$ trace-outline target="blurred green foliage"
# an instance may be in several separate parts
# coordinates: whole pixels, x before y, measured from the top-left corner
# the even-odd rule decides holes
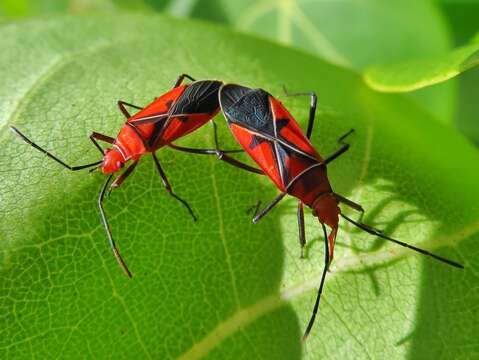
[[[479,146],[479,103],[477,94],[479,86],[479,69],[475,68],[463,74],[458,78],[457,95],[458,102],[455,117],[455,124],[458,129]],[[437,0],[439,5],[447,20],[449,29],[455,46],[462,46],[470,42],[473,37],[479,35],[479,0]]]
[[[478,32],[479,0],[436,0],[436,1],[447,20],[449,29],[453,39],[455,46],[462,46],[469,42],[474,35]]]
[[[260,1],[252,0],[240,1],[214,0],[216,10],[221,8],[228,23],[240,30],[250,32],[296,46],[317,54],[331,62],[353,69],[360,70],[369,65],[433,55],[443,54],[449,49],[450,43],[441,17],[436,8],[428,1],[406,0],[390,2],[379,0],[347,1]],[[423,90],[412,95],[417,100],[428,108],[437,118],[450,123],[455,109],[456,95],[453,82],[435,88]],[[209,12],[202,17],[208,21],[217,18],[214,12]],[[211,4],[212,0],[200,0],[195,8],[202,8],[205,3]]]

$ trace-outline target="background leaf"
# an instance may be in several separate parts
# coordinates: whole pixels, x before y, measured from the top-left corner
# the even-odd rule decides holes
[[[365,72],[365,81],[374,89],[386,92],[407,92],[415,90],[435,84],[446,81],[478,65],[479,65],[479,43],[472,43],[472,44],[458,48],[448,54],[436,58],[415,60],[399,63],[388,64],[372,66]]]
[[[442,20],[436,8],[428,1],[403,1],[390,3],[374,0],[364,0],[359,2],[343,1],[309,1],[295,0],[279,2],[273,1],[252,1],[236,2],[217,0],[217,7],[225,14],[227,21],[239,29],[251,32],[297,46],[318,54],[331,62],[360,69],[364,68],[374,62],[378,63],[442,53],[448,49],[447,32],[443,27]],[[407,21],[401,18],[405,12],[413,7],[415,11],[408,13],[409,17]],[[207,1],[199,1],[199,7]]]
[[[194,15],[205,19],[225,21],[240,30],[253,33],[304,49],[317,54],[329,61],[343,66],[360,70],[370,65],[413,59],[418,57],[439,55],[447,52],[450,48],[448,29],[440,11],[434,3],[428,0],[406,0],[391,2],[375,0],[348,1],[344,0],[330,1],[320,1],[297,0],[278,1],[270,0],[256,1],[200,0]],[[451,82],[434,88],[422,90],[410,95],[416,101],[425,106],[439,119],[446,123],[451,123],[455,109],[455,84]],[[203,10],[203,6],[208,6],[208,11]]]
[[[0,28],[1,53],[0,114],[1,169],[0,186],[0,358],[149,358],[256,358],[292,359],[339,358],[388,358],[417,357],[474,358],[478,353],[476,310],[479,298],[477,286],[479,211],[477,182],[479,178],[477,150],[456,133],[439,125],[427,112],[403,96],[376,93],[364,85],[360,76],[300,52],[208,25],[159,17],[132,16],[64,18],[5,24]],[[168,89],[182,71],[199,78],[217,78],[265,88],[280,97],[304,126],[308,111],[306,99],[282,97],[281,84],[293,90],[313,90],[320,94],[318,124],[312,142],[326,155],[338,147],[334,140],[354,126],[356,132],[350,152],[330,166],[331,181],[335,190],[363,204],[369,212],[366,220],[405,240],[466,263],[465,271],[454,270],[342,227],[334,266],[329,276],[317,325],[303,350],[298,340],[309,316],[322,263],[322,248],[318,223],[308,216],[308,258],[300,262],[293,201],[286,202],[258,225],[252,225],[244,210],[259,198],[266,202],[277,193],[270,182],[238,171],[211,158],[189,156],[164,149],[158,153],[177,193],[187,198],[201,218],[195,225],[178,203],[166,195],[149,159],[144,159],[135,174],[107,202],[114,235],[135,276],[127,281],[109,251],[94,201],[104,177],[99,174],[70,174],[14,137],[7,129],[12,123],[70,163],[83,163],[99,156],[86,137],[92,130],[114,135],[124,120],[114,104],[119,99],[144,105]],[[211,130],[206,127],[179,142],[193,147],[212,145]],[[221,141],[225,148],[236,147],[219,116]]]

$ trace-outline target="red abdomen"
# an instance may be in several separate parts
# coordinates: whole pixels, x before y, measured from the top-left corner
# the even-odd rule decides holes
[[[188,134],[194,131],[202,126],[212,119],[218,112],[219,108],[212,114],[196,114],[188,115],[187,117],[183,116],[172,116],[165,127],[161,137],[155,147],[155,150],[165,145],[174,141],[179,138]]]

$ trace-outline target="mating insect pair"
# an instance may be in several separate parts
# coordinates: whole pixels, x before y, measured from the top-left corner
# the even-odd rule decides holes
[[[303,93],[290,95],[309,95],[311,100],[307,130],[305,134],[285,107],[275,98],[265,91],[213,80],[196,81],[184,73],[178,79],[173,88],[144,108],[121,101],[117,102],[121,111],[128,119],[121,129],[116,139],[94,132],[90,138],[102,154],[103,160],[80,166],[71,166],[34,143],[13,126],[13,131],[28,143],[65,167],[73,171],[89,168],[101,168],[104,173],[109,175],[99,194],[98,205],[102,221],[115,257],[130,278],[131,274],[119,253],[113,239],[103,207],[103,201],[107,190],[119,187],[136,166],[140,158],[147,153],[151,153],[160,176],[168,193],[183,204],[196,221],[195,215],[187,202],[174,193],[155,153],[159,149],[165,146],[188,153],[217,156],[221,160],[247,171],[268,176],[281,192],[269,205],[259,212],[257,207],[253,222],[257,222],[264,216],[288,194],[298,198],[298,220],[300,244],[302,249],[306,243],[304,227],[304,205],[309,206],[321,224],[324,236],[325,262],[317,295],[312,314],[303,338],[307,337],[315,320],[327,271],[333,258],[335,241],[338,230],[340,216],[357,227],[369,233],[461,269],[462,265],[424,250],[394,239],[360,221],[356,221],[340,212],[339,203],[363,213],[363,208],[359,205],[333,191],[327,176],[327,165],[349,149],[345,140],[352,130],[339,139],[340,149],[323,159],[310,142],[316,111],[317,99],[315,93]],[[219,149],[215,123],[215,149],[196,149],[177,146],[171,142],[192,132],[213,119],[221,108],[233,135],[242,147],[261,169],[256,168],[239,161],[228,155],[239,150],[224,151]],[[112,144],[112,149],[101,149],[97,139]],[[132,163],[112,182],[114,176],[128,162]],[[140,110],[131,117],[126,106]],[[182,84],[185,78],[192,80],[191,84]],[[328,236],[325,224],[332,230]]]

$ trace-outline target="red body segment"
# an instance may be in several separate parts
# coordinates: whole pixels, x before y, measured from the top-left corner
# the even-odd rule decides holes
[[[186,122],[185,117],[181,116],[175,117],[176,116],[171,117],[169,121],[162,134],[161,139],[157,142],[155,146],[159,148],[193,132],[202,126],[215,117],[219,110],[219,107],[214,113],[208,114],[198,114],[188,115]]]
[[[174,102],[176,102],[184,92],[187,87],[191,85],[185,84],[174,88],[157,98],[152,102],[134,115],[129,118],[127,122],[131,122],[148,117],[156,116],[160,114],[164,114],[168,113]]]
[[[340,210],[329,181],[326,166],[322,165],[323,159],[313,146],[289,111],[275,97],[260,89],[249,89],[233,85],[225,85],[220,91],[220,102],[233,135],[249,155],[275,184],[281,192],[290,194],[313,209],[313,213],[318,217],[321,223],[325,224],[331,228],[329,239],[330,261],[333,257],[335,240],[338,227]],[[228,94],[229,86],[233,92]]]
[[[194,131],[205,124],[215,116],[219,110],[217,94],[221,81],[204,80],[178,86],[164,94],[129,118],[120,130],[113,144],[112,149],[106,151],[102,169],[104,173],[113,173],[117,171],[129,160],[138,161],[143,154],[156,151],[160,148]]]
[[[143,144],[143,139],[150,141],[156,129],[160,128],[165,132],[165,125],[168,120],[173,120],[166,117],[160,117],[167,114],[171,107],[186,89],[188,85],[183,85],[175,88],[157,98],[151,103],[141,110],[129,118],[120,130],[114,143],[114,147],[119,148],[120,152],[124,157],[125,162],[129,160],[138,160],[144,153],[155,151],[166,144],[174,140],[166,141],[160,135],[160,141],[149,148]],[[156,116],[157,122],[135,124],[135,121],[149,118],[153,120]],[[176,138],[183,136],[179,135]]]
[[[169,111],[174,103],[178,100],[185,90],[190,85],[185,84],[172,89],[156,99],[151,103],[135,114],[127,120],[127,123],[134,124],[134,122],[142,119],[158,117],[158,121],[154,123],[136,124],[135,126],[141,133],[145,139],[150,139],[155,129],[160,126],[164,128],[167,118],[160,118],[161,115],[166,115]],[[118,137],[119,138],[125,129],[131,129],[131,126],[125,124],[120,131]],[[175,138],[182,137],[180,135]],[[169,141],[170,142],[176,139],[174,139]],[[163,142],[164,144],[168,142]]]
[[[138,134],[131,126],[127,125],[123,125],[119,132],[115,141],[113,145],[113,149],[119,151],[123,158],[123,162],[130,160],[137,160],[143,155],[148,152],[148,148],[143,144],[143,140]],[[142,126],[151,126],[149,124]],[[149,137],[145,137],[145,139],[149,139]]]

